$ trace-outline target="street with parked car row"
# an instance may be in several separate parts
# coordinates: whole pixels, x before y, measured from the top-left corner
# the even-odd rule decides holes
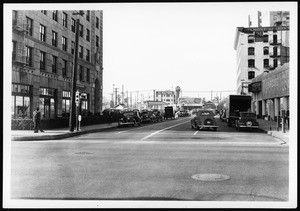
[[[287,145],[282,145],[280,141],[259,130],[248,130],[238,131],[233,127],[229,127],[216,116],[214,121],[218,127],[217,131],[206,128],[192,129],[192,121],[195,115],[187,117],[179,117],[175,119],[168,119],[155,123],[144,123],[140,126],[128,127],[113,127],[103,131],[60,140],[12,142],[12,161],[11,194],[13,199],[72,199],[95,200],[168,200],[217,201],[288,201],[288,159],[289,151]]]

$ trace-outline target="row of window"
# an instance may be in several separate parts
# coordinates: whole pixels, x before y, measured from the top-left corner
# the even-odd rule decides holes
[[[47,27],[42,24],[40,24],[40,28],[39,39],[44,42],[46,42]],[[26,16],[27,28],[27,34],[31,36],[33,35],[33,20],[27,17]],[[57,47],[58,39],[58,34],[56,31],[52,30],[52,46],[53,46]],[[67,37],[62,36],[62,48],[64,51],[68,51],[68,41]],[[83,36],[83,26],[81,23],[79,26],[79,34],[82,38]],[[90,41],[90,30],[88,29],[86,29],[86,40],[89,41]],[[96,35],[96,46],[99,47],[99,37],[100,36]],[[72,53],[73,51],[74,47],[73,49],[72,47]],[[72,43],[76,43],[74,42],[72,41]],[[75,33],[75,28],[74,30]],[[75,25],[73,26],[75,27]]]
[[[255,48],[253,47],[249,47],[248,50],[248,55],[255,55]],[[269,55],[269,47],[265,46],[267,47],[263,47],[263,55]],[[278,53],[278,49],[277,47],[273,47],[273,52],[272,56],[276,56],[278,55],[277,51]]]
[[[67,28],[68,27],[67,23],[68,25],[68,14],[64,12],[62,12],[62,22],[63,26]],[[58,22],[58,10],[52,10],[52,19]],[[88,9],[86,12],[86,20],[90,22],[90,12]],[[75,19],[73,18],[71,18],[72,26],[71,28],[73,32],[73,26],[74,28],[74,33],[75,31]],[[100,18],[96,17],[96,28],[99,29],[99,23],[100,25],[99,19]],[[42,13],[46,15],[47,15],[47,12],[51,12],[46,10],[41,10],[41,14]]]
[[[255,66],[255,60],[253,59],[249,59],[248,62],[248,67],[250,68],[254,68]],[[264,68],[268,68],[270,67],[269,63],[269,59],[264,59],[263,62]],[[273,66],[275,69],[278,65],[278,61],[277,59],[273,59]]]
[[[254,35],[249,35],[248,38],[248,43],[253,43],[255,42],[255,38],[258,38]],[[269,42],[269,35],[262,35],[261,38],[262,41],[266,43]],[[276,44],[277,42],[277,35],[275,34],[273,34],[273,43]]]
[[[31,118],[31,101],[30,86],[26,85],[16,84],[12,84],[12,89],[13,91],[12,96],[11,113],[13,118]],[[57,114],[56,107],[56,90],[49,88],[40,88],[39,91],[40,96],[39,99],[39,107],[42,114],[42,119],[51,119],[56,118],[56,112]],[[62,116],[69,116],[70,113],[71,97],[70,91],[62,91]],[[87,115],[89,107],[88,105],[89,99],[89,95],[85,93],[81,93],[81,99],[80,103],[81,115]],[[25,89],[25,92],[21,91]]]
[[[80,77],[79,76],[80,81],[85,81],[89,82],[90,80],[90,69],[88,68],[86,68],[86,78],[84,78],[84,68],[83,66],[79,66],[80,74],[79,73]],[[34,65],[33,64],[33,48],[26,46],[26,50],[27,64],[30,66]],[[40,69],[42,70],[46,70],[46,52],[40,51]],[[52,56],[52,73],[57,73],[58,69],[58,57],[53,55]],[[67,65],[67,60],[62,59],[62,76],[65,77],[69,77]],[[17,52],[16,42],[13,41],[13,54],[12,52],[13,58],[11,59],[15,60],[16,58],[16,50]],[[87,57],[89,57],[89,51],[87,51]],[[70,66],[73,68],[73,63],[72,61]],[[83,55],[83,53],[78,54],[81,55]]]

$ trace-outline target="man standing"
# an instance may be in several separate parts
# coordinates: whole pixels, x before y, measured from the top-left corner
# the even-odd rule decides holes
[[[41,112],[39,111],[39,107],[37,107],[37,108],[33,113],[34,129],[34,133],[38,133],[38,129],[39,130],[42,132],[45,132],[41,129],[40,125],[41,117]]]

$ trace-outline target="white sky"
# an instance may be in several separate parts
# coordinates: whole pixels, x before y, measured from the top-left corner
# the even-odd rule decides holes
[[[112,93],[114,83],[120,92],[124,84],[124,91],[158,90],[175,89],[176,86],[180,86],[184,95],[194,95],[185,91],[213,91],[236,90],[236,52],[233,48],[236,28],[240,26],[248,27],[248,14],[252,17],[253,27],[257,27],[257,11],[288,10],[293,8],[287,4],[274,3],[270,4],[254,2],[256,3],[195,3],[161,4],[111,4],[100,7],[104,14],[103,38],[104,52],[103,56],[104,62],[104,96]],[[200,93],[207,96],[211,93]]]

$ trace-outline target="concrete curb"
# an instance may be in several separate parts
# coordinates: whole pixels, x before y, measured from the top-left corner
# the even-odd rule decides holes
[[[20,137],[12,136],[11,140],[14,141],[30,141],[47,140],[55,140],[67,138],[81,135],[89,133],[93,133],[100,132],[107,129],[111,128],[113,127],[104,127],[106,128],[92,129],[84,130],[72,132],[69,132],[61,134],[53,135],[35,136],[30,136]]]
[[[273,137],[278,139],[283,142],[285,142],[281,144],[288,144],[288,142],[281,137],[276,135],[271,131],[268,131],[267,134]]]

